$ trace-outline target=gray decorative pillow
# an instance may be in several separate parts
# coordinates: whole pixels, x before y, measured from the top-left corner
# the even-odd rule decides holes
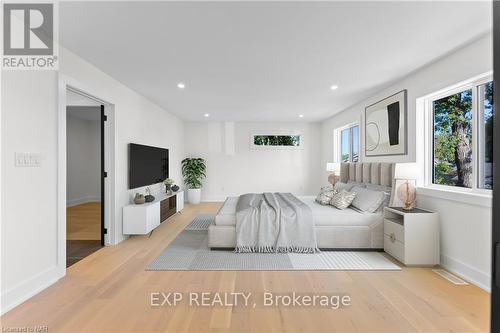
[[[386,192],[384,192],[385,199],[375,212],[376,213],[383,212],[384,208],[384,207],[388,207],[390,203],[391,194]]]
[[[342,210],[348,208],[356,197],[356,193],[354,192],[349,192],[345,190],[342,190],[342,191],[334,195],[330,202],[330,205]]]
[[[352,203],[353,207],[354,207],[364,212],[372,213],[376,211],[384,201],[386,197],[385,193],[382,191],[376,191],[356,186],[351,189],[357,194],[355,198]]]
[[[351,183],[336,182],[334,188],[335,189],[337,193],[341,192],[342,190],[349,191],[353,188],[355,184]]]
[[[337,193],[335,189],[331,186],[326,186],[328,187],[322,187],[319,194],[318,195],[315,200],[317,202],[322,205],[328,205],[333,196]]]
[[[390,194],[392,192],[392,188],[387,186],[371,184],[366,184],[366,189],[378,191],[382,191]]]
[[[384,208],[385,207],[389,206],[392,193],[392,187],[384,186],[382,185],[368,184],[367,183],[366,188],[370,190],[380,191],[384,192],[385,198],[381,205],[379,207],[375,212],[382,212]]]

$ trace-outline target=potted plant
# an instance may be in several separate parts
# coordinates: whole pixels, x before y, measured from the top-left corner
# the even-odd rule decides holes
[[[184,182],[188,188],[188,202],[192,204],[197,204],[201,202],[201,194],[202,180],[206,175],[206,168],[205,161],[201,158],[187,158],[182,161],[182,173],[184,178]]]

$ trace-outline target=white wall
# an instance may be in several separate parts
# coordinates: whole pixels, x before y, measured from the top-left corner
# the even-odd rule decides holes
[[[57,166],[57,118],[56,73],[47,71],[2,71],[2,201],[1,242],[2,250],[1,301],[2,311],[53,282],[63,273],[57,260],[57,216],[56,212]],[[15,168],[14,157],[16,152],[34,152],[42,154],[41,166],[37,168]]]
[[[217,200],[223,200],[228,196],[239,195],[243,193],[271,191],[291,192],[300,195],[316,194],[319,188],[320,181],[318,176],[324,168],[317,163],[320,159],[320,127],[318,123],[258,123],[250,122],[230,123],[226,131],[226,123],[214,122],[186,122],[185,141],[186,156],[191,157],[201,157],[207,160],[207,177],[204,182],[202,195],[204,201]],[[275,131],[299,131],[302,136],[303,144],[300,149],[278,149],[260,150],[250,149],[250,135],[255,131]]]
[[[333,129],[358,120],[362,125],[362,119],[365,107],[397,92],[404,89],[408,89],[408,155],[404,156],[374,157],[361,157],[364,162],[415,162],[423,169],[423,127],[415,125],[421,120],[421,114],[417,115],[416,106],[417,99],[431,93],[492,70],[492,36],[489,34],[462,48],[415,72],[395,83],[386,89],[364,101],[360,102],[323,122],[321,131],[323,147],[320,160],[322,164],[333,160]],[[491,274],[491,211],[490,204],[467,204],[472,201],[466,196],[461,196],[460,202],[452,201],[446,194],[427,191],[425,195],[419,193],[418,204],[422,207],[440,212],[441,230],[441,247],[442,265],[485,288],[489,285]],[[364,155],[364,129],[361,125],[361,155]],[[323,177],[325,183],[327,178]]]
[[[2,105],[2,155],[1,270],[1,309],[2,313],[42,290],[64,275],[66,262],[58,256],[58,251],[64,247],[63,236],[58,226],[58,214],[67,205],[57,206],[58,170],[58,73],[50,71],[2,71],[1,101]],[[180,162],[184,155],[184,126],[182,121],[67,50],[60,48],[60,73],[80,83],[86,92],[114,104],[114,124],[115,138],[114,143],[115,157],[114,184],[115,200],[112,208],[116,225],[110,238],[114,244],[124,239],[122,232],[122,206],[129,203],[134,191],[127,190],[127,144],[133,142],[169,148],[171,177],[180,179]],[[27,152],[42,153],[42,165],[38,168],[14,168],[14,152]]]
[[[94,121],[72,116],[68,113],[67,121],[67,205],[71,206],[88,202],[97,202],[101,200],[101,178],[100,173],[101,169],[100,160],[101,149],[100,134],[100,121]],[[95,112],[100,113],[100,109],[96,108]]]
[[[485,205],[469,204],[463,201],[458,202],[447,199],[443,196],[435,195],[427,195],[419,194],[417,200],[417,204],[422,207],[436,211],[440,213],[441,238],[441,265],[461,276],[484,289],[489,291],[491,286],[491,254],[492,220],[491,205]]]

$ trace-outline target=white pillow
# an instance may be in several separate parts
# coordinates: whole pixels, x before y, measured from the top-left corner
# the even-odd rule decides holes
[[[332,198],[337,192],[332,186],[328,186],[326,187],[322,187],[319,194],[318,195],[315,200],[318,203],[322,205],[327,205],[331,202],[330,201]]]
[[[351,189],[357,194],[355,198],[352,202],[352,206],[362,211],[371,213],[375,212],[379,208],[386,198],[386,194],[382,191],[376,191],[356,186]]]
[[[356,197],[356,193],[354,192],[349,192],[345,190],[342,190],[342,191],[334,195],[330,202],[330,205],[342,210],[348,208]]]

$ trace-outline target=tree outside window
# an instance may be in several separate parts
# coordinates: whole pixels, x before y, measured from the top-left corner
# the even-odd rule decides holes
[[[494,91],[492,81],[479,86],[479,92],[478,96],[479,100],[479,141],[481,142],[480,146],[479,163],[480,167],[479,172],[479,188],[492,189],[493,187],[493,118],[494,112],[493,93]]]
[[[433,102],[434,116],[434,183],[439,184],[472,188],[472,90],[469,89],[443,98]]]
[[[300,135],[254,135],[253,140],[254,145],[261,146],[287,146],[296,147],[300,146]]]
[[[477,181],[477,187],[491,189],[493,184],[492,173],[493,152],[492,147],[493,130],[492,123],[494,111],[493,96],[493,82],[487,83],[471,87],[432,101],[433,117],[433,184],[472,188],[476,185],[475,176]],[[474,136],[477,142],[473,142]]]

